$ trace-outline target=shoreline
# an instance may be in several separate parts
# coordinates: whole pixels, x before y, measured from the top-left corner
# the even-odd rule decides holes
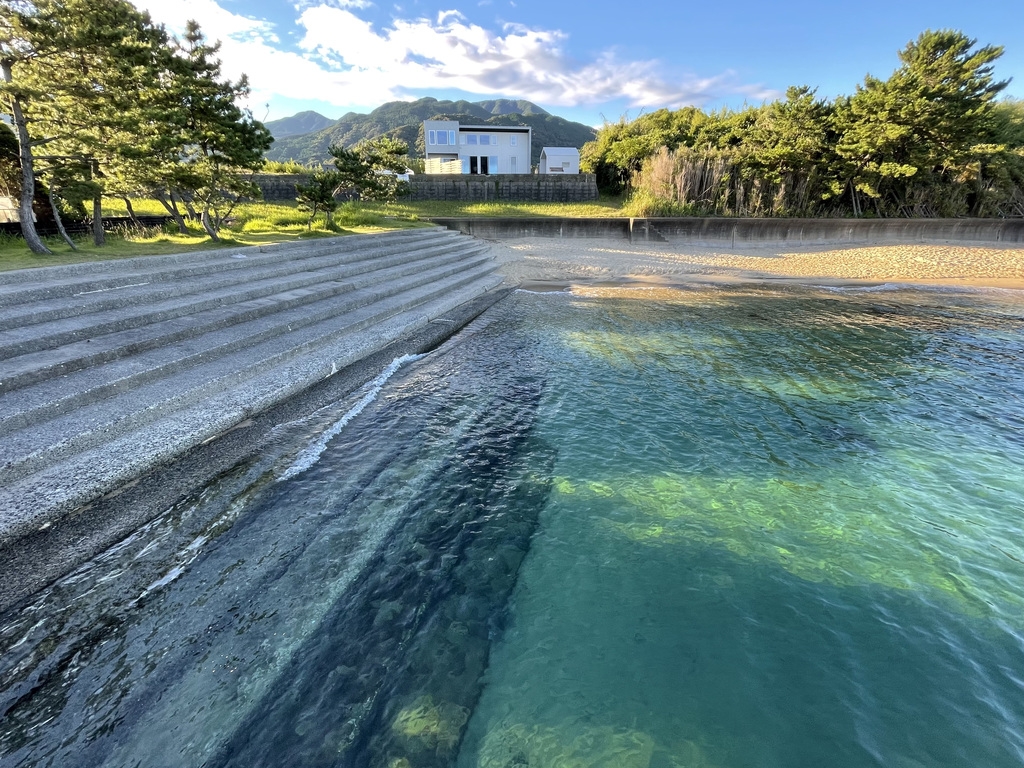
[[[765,282],[775,284],[813,284],[832,287],[895,284],[1024,290],[1024,248],[1017,244],[967,243],[921,244],[894,243],[886,245],[794,247],[779,243],[742,248],[699,246],[682,243],[625,243],[621,240],[540,238],[535,237],[491,242],[492,252],[508,285],[534,290],[557,290],[571,284],[667,285],[673,283]]]

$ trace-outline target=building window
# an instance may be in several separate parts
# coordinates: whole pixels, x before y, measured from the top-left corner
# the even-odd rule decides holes
[[[572,162],[568,161],[563,161],[562,164],[563,168],[567,168],[566,169],[570,168]]]
[[[462,146],[467,144],[467,135],[465,134],[460,134],[459,137],[459,142]]]
[[[517,156],[510,156],[510,164],[509,173],[517,173]],[[514,142],[515,137],[513,137]]]
[[[510,136],[510,146],[515,147],[519,146],[518,145],[518,136],[514,135]]]
[[[494,174],[500,173],[499,172],[498,156],[490,156],[489,161],[489,173]]]
[[[437,131],[437,145],[448,145],[448,131]]]
[[[478,141],[477,140],[478,138],[476,134],[469,134],[467,137],[467,141],[469,145],[477,145]]]
[[[432,145],[436,145],[436,130],[428,130],[428,144]]]

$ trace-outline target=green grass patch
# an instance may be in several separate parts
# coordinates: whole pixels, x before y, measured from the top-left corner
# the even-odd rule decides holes
[[[88,235],[75,238],[79,251],[72,251],[59,237],[43,238],[54,255],[41,257],[31,253],[20,237],[0,236],[0,271],[101,260],[258,245],[296,240],[427,226],[423,220],[436,217],[612,217],[624,215],[622,198],[603,198],[597,201],[576,204],[523,202],[402,201],[395,203],[346,203],[339,206],[329,228],[322,213],[307,229],[308,214],[298,210],[297,202],[250,202],[237,205],[221,233],[221,243],[213,243],[199,225],[192,221],[188,234],[178,234],[175,225],[137,230],[129,228],[108,235],[106,245],[96,248]],[[167,215],[159,201],[149,199],[132,199],[133,208],[138,215]],[[104,200],[104,217],[127,217],[126,205],[120,199]]]
[[[319,215],[311,228],[307,229],[308,215],[298,210],[295,202],[255,202],[238,205],[221,234],[221,243],[212,242],[200,225],[190,222],[188,234],[178,234],[176,226],[172,224],[139,230],[128,228],[108,234],[106,244],[97,248],[89,235],[73,237],[79,250],[75,252],[56,236],[43,239],[54,255],[37,255],[30,252],[21,237],[0,236],[0,271],[84,262],[249,246],[352,234],[371,233],[426,225],[414,219],[389,218],[374,210],[366,210],[358,204],[344,204],[335,214],[333,227],[327,227],[323,215]],[[133,200],[133,207],[138,214],[165,213],[157,200]],[[105,201],[104,216],[127,215],[122,201]]]
[[[364,210],[377,211],[384,215],[410,219],[421,219],[439,217],[542,217],[577,218],[600,218],[624,216],[622,208],[623,200],[619,197],[603,197],[599,200],[580,203],[561,203],[494,201],[479,202],[467,201],[401,201],[389,204],[364,203]]]
[[[161,216],[168,215],[167,211],[161,203],[155,199],[141,198],[133,198],[131,202],[133,209],[137,215],[156,215]],[[122,199],[104,198],[103,203],[103,217],[128,217],[127,207]]]

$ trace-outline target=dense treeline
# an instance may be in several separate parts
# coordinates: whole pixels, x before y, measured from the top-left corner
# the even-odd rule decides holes
[[[630,191],[635,215],[839,216],[928,217],[973,216],[1024,216],[1024,102],[996,99],[1008,83],[995,80],[992,63],[1002,54],[1002,47],[975,47],[977,42],[956,31],[927,31],[900,51],[900,66],[886,81],[868,76],[852,96],[827,101],[807,87],[789,88],[785,99],[737,111],[704,112],[694,107],[659,111],[603,127],[581,155],[584,169],[597,174],[599,186],[610,192]]]
[[[259,194],[243,173],[258,170],[272,140],[267,129],[236,104],[249,91],[245,78],[233,83],[222,77],[217,45],[207,43],[197,23],[191,21],[181,39],[172,36],[125,0],[0,0],[0,112],[9,116],[17,141],[17,158],[0,151],[0,179],[19,178],[15,194],[20,200],[20,216],[26,241],[35,253],[49,252],[34,230],[31,206],[41,181],[59,225],[59,211],[92,205],[95,238],[102,242],[101,196],[122,196],[130,203],[132,194],[159,198],[184,231],[181,206],[200,217],[207,232],[215,239],[226,212],[239,196]]]

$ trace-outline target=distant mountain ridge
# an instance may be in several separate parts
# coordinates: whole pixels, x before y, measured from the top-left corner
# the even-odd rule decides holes
[[[424,120],[440,117],[457,120],[463,124],[530,125],[533,129],[533,164],[538,163],[541,149],[545,146],[581,147],[597,135],[593,128],[552,115],[542,108],[526,100],[497,99],[478,102],[441,100],[428,97],[412,102],[389,102],[366,114],[350,112],[328,125],[300,134],[287,132],[295,125],[316,116],[328,120],[314,111],[266,123],[276,140],[266,155],[268,159],[278,161],[293,160],[307,164],[323,163],[331,159],[328,148],[333,145],[350,147],[362,140],[387,135],[408,142],[412,157],[422,157],[422,124]]]
[[[314,111],[305,111],[288,117],[264,123],[275,139],[315,132],[330,127],[335,121]]]

